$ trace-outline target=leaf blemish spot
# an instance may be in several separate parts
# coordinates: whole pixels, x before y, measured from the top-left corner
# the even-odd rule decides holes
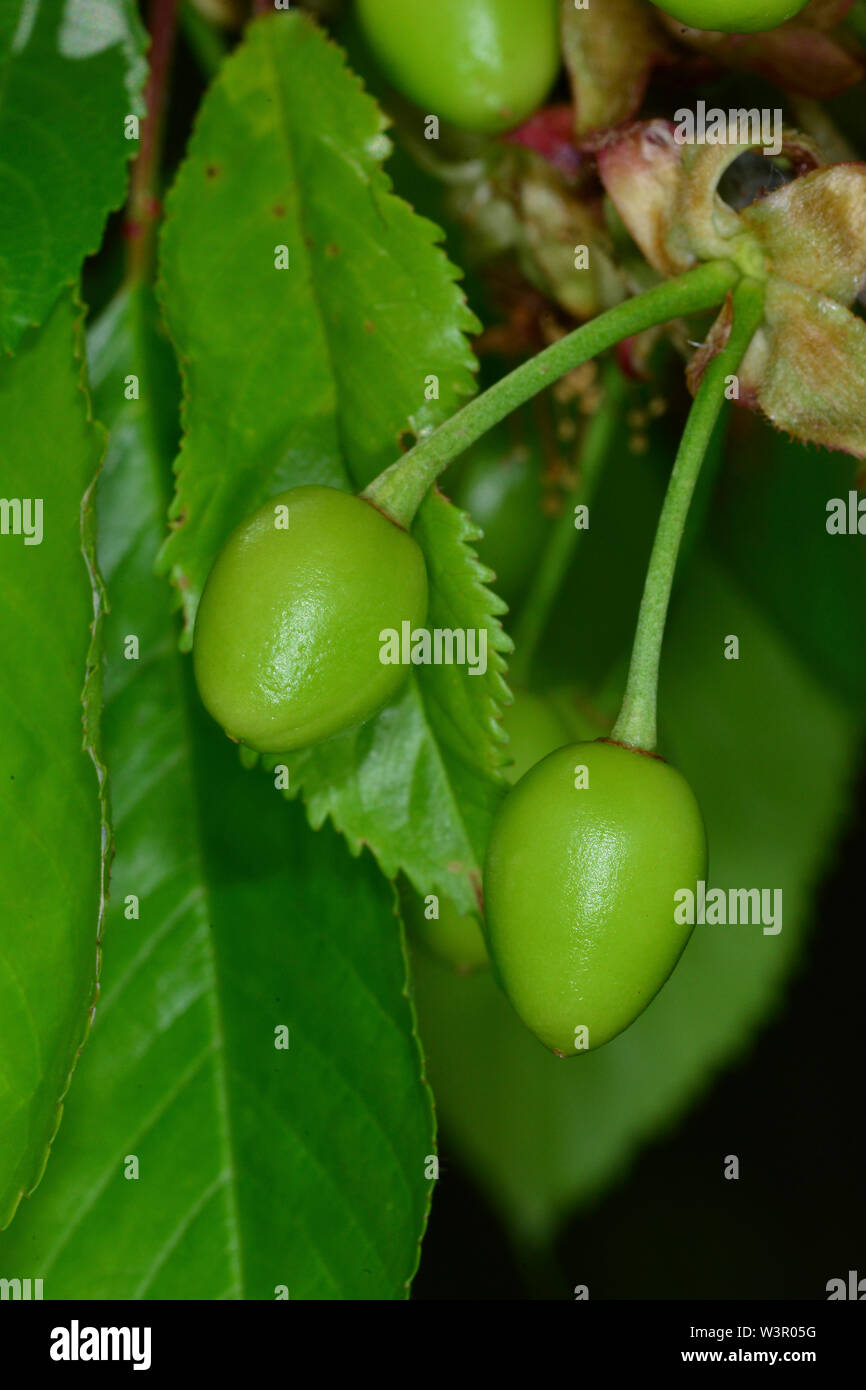
[[[220,166],[216,164],[209,164],[206,168],[205,172],[207,178],[212,179],[218,176],[221,172]]]
[[[334,243],[330,243],[325,247],[326,256],[333,258],[340,254],[340,249],[338,245]]]

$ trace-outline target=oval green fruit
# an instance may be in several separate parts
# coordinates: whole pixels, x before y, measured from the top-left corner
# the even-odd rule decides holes
[[[805,8],[809,0],[653,0],[657,7],[673,17],[692,27],[710,31],[737,33],[759,32],[773,29],[795,16]]]
[[[513,609],[526,588],[538,563],[551,529],[551,519],[544,514],[540,450],[531,447],[536,441],[515,442],[508,425],[500,425],[482,438],[461,460],[453,486],[446,487],[456,504],[467,512],[484,534],[474,545],[478,556],[495,574],[494,589]]]
[[[500,981],[520,1017],[545,1045],[563,1057],[598,1047],[620,1033],[644,1010],[672,972],[692,929],[675,921],[675,892],[695,888],[706,873],[706,838],[699,807],[685,779],[665,761],[604,740],[562,747],[531,769],[509,793],[494,822],[485,864],[484,885],[488,944]]]
[[[370,47],[397,90],[429,113],[470,132],[497,133],[516,126],[541,104],[555,79],[559,64],[558,0],[423,0],[358,0],[358,15]]]
[[[439,896],[438,917],[428,918],[425,913],[425,903],[416,893],[407,893],[404,908],[407,922],[415,938],[423,943],[438,958],[463,973],[485,966],[490,962],[481,926],[474,916],[460,914],[448,898]],[[567,730],[555,710],[545,698],[527,691],[517,691],[503,718],[503,724],[508,736],[512,760],[504,773],[513,784],[532,766],[568,740]]]
[[[489,957],[481,926],[472,914],[461,914],[449,899],[439,895],[436,917],[427,917],[428,905],[413,889],[403,895],[403,911],[406,924],[413,938],[444,964],[450,966],[459,974],[466,974],[489,965]]]
[[[569,741],[565,725],[554,707],[546,697],[526,690],[517,690],[503,717],[503,725],[508,737],[508,751],[511,759],[505,770],[506,777],[512,785],[516,784],[528,770],[553,751]]]
[[[234,531],[219,554],[205,586],[195,623],[194,669],[202,701],[229,736],[261,752],[284,752],[316,743],[368,719],[396,694],[408,675],[407,666],[380,662],[381,633],[407,621],[415,628],[425,624],[427,605],[427,578],[422,551],[409,534],[359,497],[326,486],[301,486],[272,498]]]

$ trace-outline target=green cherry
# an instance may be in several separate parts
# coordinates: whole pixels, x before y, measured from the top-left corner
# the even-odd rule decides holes
[[[511,784],[516,784],[533,766],[550,753],[569,741],[565,726],[553,704],[544,696],[525,690],[518,690],[504,715],[503,724],[508,737],[508,750],[510,758],[505,774]]]
[[[368,719],[396,694],[408,675],[406,666],[380,663],[380,633],[408,621],[415,628],[425,625],[428,583],[421,549],[408,533],[360,497],[324,486],[301,486],[273,498],[240,525],[227,540],[210,573],[199,605],[194,634],[194,672],[204,705],[230,737],[262,752],[285,752],[316,743]]]
[[[658,8],[689,26],[703,30],[734,33],[760,32],[773,29],[795,16],[805,8],[809,0],[652,0]]]
[[[541,105],[553,82],[559,65],[558,0],[411,0],[358,0],[358,16],[371,49],[397,90],[429,113],[471,132],[496,133],[515,127]]]
[[[406,924],[414,940],[424,946],[426,950],[444,964],[450,966],[459,974],[467,974],[489,965],[489,958],[482,930],[477,919],[470,914],[461,914],[448,898],[438,895],[438,917],[428,918],[426,901],[410,890],[403,896],[403,911]]]
[[[685,779],[664,760],[606,740],[563,747],[532,768],[510,792],[498,812],[489,843],[483,878],[488,944],[500,981],[521,1019],[547,1047],[564,1057],[599,1047],[629,1026],[651,1001],[673,970],[692,929],[675,921],[675,892],[694,888],[706,873],[706,838],[699,807]]]
[[[540,450],[520,442],[515,443],[507,426],[500,425],[489,432],[461,459],[455,477],[446,484],[446,489],[459,507],[467,512],[484,535],[474,544],[479,559],[495,573],[493,588],[513,609],[528,587],[552,528],[550,518],[544,514]]]
[[[432,954],[462,974],[490,964],[482,928],[474,916],[460,914],[447,898],[439,896],[438,918],[427,918],[424,901],[414,893],[407,893],[404,905],[406,919],[415,939],[423,943]],[[502,720],[509,739],[509,751],[512,761],[504,772],[510,783],[516,783],[532,765],[569,740],[566,728],[553,706],[543,697],[527,691],[518,691]]]

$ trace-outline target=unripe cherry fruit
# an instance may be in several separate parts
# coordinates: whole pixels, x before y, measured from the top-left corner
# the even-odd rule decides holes
[[[531,769],[509,793],[495,819],[485,863],[484,888],[488,945],[500,982],[522,1020],[548,1048],[565,1057],[600,1046],[628,1027],[650,1002],[673,970],[692,929],[674,921],[676,891],[694,888],[706,873],[706,837],[699,808],[687,781],[661,758],[603,740],[564,746]]]
[[[409,620],[413,628],[424,626],[427,609],[427,580],[422,550],[406,531],[359,497],[329,487],[301,486],[272,498],[236,528],[218,555],[202,595],[195,624],[193,665],[203,703],[230,737],[262,752],[285,752],[316,743],[367,720],[391,699],[408,676],[407,666],[380,663],[381,632]],[[287,527],[275,524],[287,517]]]
[[[477,557],[495,573],[491,586],[513,612],[526,591],[552,527],[551,518],[544,513],[544,496],[541,478],[542,464],[541,449],[530,434],[528,443],[514,441],[507,423],[491,430],[462,456],[447,485],[447,490],[457,506],[466,511],[483,533],[475,545]]]
[[[802,11],[810,0],[653,0],[657,7],[676,19],[691,27],[709,31],[740,33],[767,31],[776,28]]]
[[[439,894],[438,917],[429,919],[425,914],[425,901],[411,888],[403,894],[402,908],[405,922],[413,940],[419,943],[434,957],[462,976],[489,965],[489,956],[481,927],[477,919],[470,914],[461,914],[448,897]]]
[[[543,102],[559,69],[558,0],[432,0],[358,0],[358,16],[370,47],[396,89],[424,110],[469,132],[497,133],[518,125]]]
[[[438,919],[425,917],[424,901],[413,892],[406,895],[404,910],[407,922],[415,939],[423,943],[438,959],[463,973],[489,965],[489,956],[481,927],[475,916],[460,914],[447,897],[439,895]],[[503,725],[509,740],[508,750],[512,760],[504,772],[509,781],[514,784],[527,770],[552,751],[568,741],[568,733],[554,707],[542,696],[520,689],[503,715]]]

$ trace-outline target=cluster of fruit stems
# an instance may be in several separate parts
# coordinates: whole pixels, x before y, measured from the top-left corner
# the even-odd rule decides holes
[[[764,287],[759,281],[743,276],[728,260],[711,261],[626,301],[585,324],[515,369],[420,441],[367,487],[361,495],[408,530],[428,489],[449,463],[497,423],[554,381],[627,338],[681,316],[718,307],[730,293],[733,304],[732,326],[727,342],[707,366],[691,409],[667,488],[648,567],[623,703],[610,738],[628,747],[653,752],[657,741],[657,690],[662,641],[680,544],[701,465],[725,399],[728,382],[735,377],[764,312]],[[571,553],[572,518],[568,507],[555,531],[533,590],[533,603],[518,632],[518,677],[524,676],[548,606]],[[592,489],[612,438],[613,411],[607,410],[589,425],[583,448],[581,487]]]

